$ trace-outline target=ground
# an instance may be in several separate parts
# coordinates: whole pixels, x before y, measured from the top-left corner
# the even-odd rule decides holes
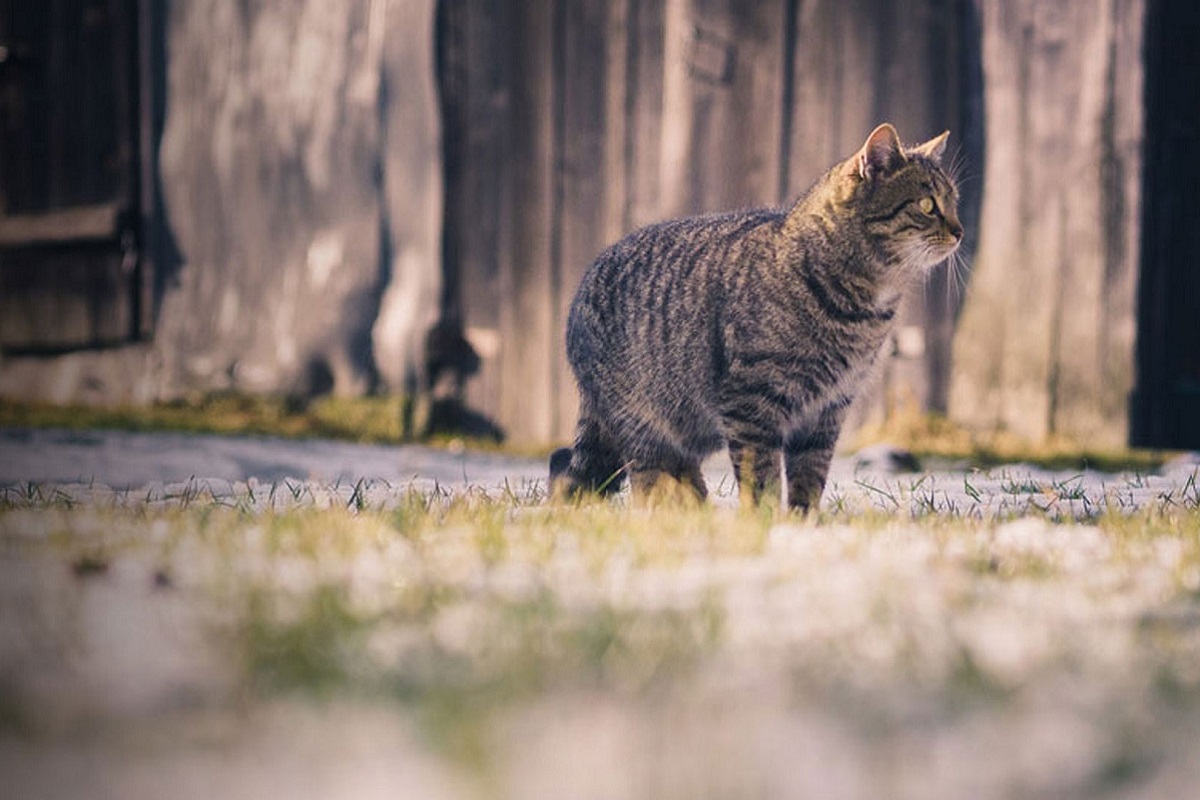
[[[1015,463],[980,471],[952,465],[927,472],[895,474],[887,457],[839,457],[819,515],[797,519],[776,510],[739,511],[721,462],[708,465],[715,501],[704,508],[631,509],[625,499],[570,508],[545,504],[542,460],[422,448],[160,434],[9,430],[0,432],[0,767],[13,797],[631,798],[920,797],[1186,797],[1200,781],[1200,458],[1182,455],[1151,473],[1054,472]]]

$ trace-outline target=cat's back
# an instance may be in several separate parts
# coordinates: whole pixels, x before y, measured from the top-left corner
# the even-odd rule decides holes
[[[628,394],[636,397],[657,387],[670,386],[675,393],[706,392],[720,356],[721,309],[729,273],[757,260],[747,257],[747,252],[769,249],[784,216],[771,208],[668,220],[634,231],[601,253],[585,273],[569,313],[567,328],[567,357],[584,392]]]
[[[711,288],[718,285],[721,271],[742,259],[747,249],[761,249],[769,244],[784,219],[784,213],[776,209],[754,209],[750,210],[679,218],[652,224],[634,231],[600,253],[583,276],[572,309],[572,318],[589,308],[604,312],[604,324],[616,325],[633,317],[669,311],[672,306],[682,306],[693,310]]]
[[[625,236],[598,256],[589,272],[651,271],[684,274],[688,268],[727,257],[748,239],[770,235],[785,219],[784,213],[777,209],[762,208],[678,218],[650,224]]]

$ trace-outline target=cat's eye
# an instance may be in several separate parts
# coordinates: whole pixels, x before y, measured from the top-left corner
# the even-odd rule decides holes
[[[929,196],[925,196],[919,200],[918,205],[922,213],[928,214],[932,214],[936,207],[936,203],[933,197]]]

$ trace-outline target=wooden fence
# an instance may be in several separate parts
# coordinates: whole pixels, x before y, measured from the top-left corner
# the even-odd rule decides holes
[[[979,429],[1005,429],[1036,438],[1056,433],[1105,444],[1137,443],[1182,446],[1200,441],[1200,326],[1195,325],[1195,191],[1200,135],[1191,98],[1197,4],[1184,0],[350,0],[335,8],[320,0],[273,0],[241,5],[212,0],[66,0],[47,5],[0,0],[0,117],[9,121],[0,141],[0,394],[94,401],[172,396],[217,388],[296,393],[413,392],[423,381],[431,325],[441,342],[464,330],[483,361],[464,398],[520,443],[570,438],[577,402],[561,342],[567,309],[579,277],[599,250],[634,227],[677,215],[787,202],[886,119],[914,142],[948,129],[959,174],[970,271],[966,293],[943,270],[909,295],[900,316],[896,352],[857,420],[905,400]],[[111,113],[68,115],[61,99],[94,94]],[[113,70],[76,69],[84,63],[112,63]]]

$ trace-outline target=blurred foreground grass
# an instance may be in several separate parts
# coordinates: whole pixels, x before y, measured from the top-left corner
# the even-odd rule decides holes
[[[0,488],[0,769],[21,796],[128,796],[136,778],[188,798],[189,775],[205,773],[204,796],[255,796],[244,765],[293,778],[290,796],[454,798],[922,797],[1182,797],[1200,783],[1200,473],[1185,460],[1162,468],[1163,454],[1135,451],[1093,452],[1062,440],[1037,446],[1001,435],[975,435],[936,417],[909,416],[861,433],[852,446],[886,439],[945,469],[932,474],[878,475],[855,467],[832,480],[818,516],[797,519],[776,509],[738,510],[722,483],[711,506],[640,509],[619,500],[568,507],[547,505],[541,485],[421,490],[364,478],[352,484],[187,482],[133,490],[28,484]],[[105,410],[0,404],[0,425],[335,437],[386,443],[401,442],[399,398],[311,401],[216,395],[148,408]],[[401,788],[388,794],[363,786],[364,775]],[[295,727],[295,710],[318,719],[309,734]],[[416,774],[447,777],[413,789]]]
[[[131,710],[117,707],[132,681],[145,694],[165,653],[212,666],[185,686],[192,705],[242,710],[282,701],[391,709],[420,733],[416,748],[475,787],[465,797],[561,797],[565,785],[595,797],[788,796],[1036,797],[1121,795],[1166,796],[1200,776],[1200,496],[1194,473],[1174,490],[1128,513],[1109,510],[1076,523],[1033,513],[996,519],[960,513],[849,512],[830,505],[816,519],[725,507],[637,509],[618,502],[566,507],[546,506],[538,491],[393,492],[379,503],[314,490],[290,508],[255,505],[265,493],[302,498],[291,485],[246,489],[259,497],[239,504],[198,490],[151,503],[128,497],[85,504],[33,486],[9,490],[0,504],[0,563],[40,578],[20,585],[1,580],[0,629],[6,632],[0,688],[0,733],[47,738],[45,719],[76,738],[96,729],[97,712],[128,723],[178,701],[179,679]],[[94,662],[105,650],[104,604],[121,590],[142,616],[135,641],[146,653],[122,651],[119,671]],[[101,695],[71,706],[75,683],[97,687]]]

